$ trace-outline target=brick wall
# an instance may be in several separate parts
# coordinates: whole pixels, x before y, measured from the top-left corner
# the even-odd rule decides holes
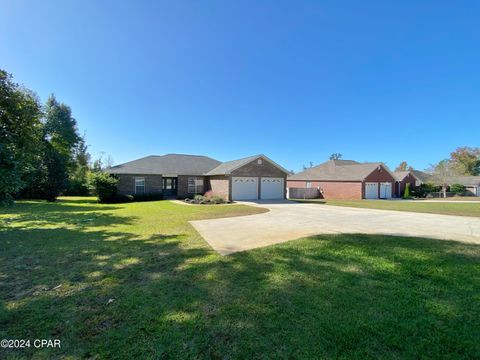
[[[391,193],[392,198],[395,193],[395,185],[396,181],[390,174],[383,166],[379,166],[379,168],[375,170],[369,175],[366,177],[365,182],[374,183],[378,183],[378,197],[380,197],[380,183],[384,182],[388,182],[391,183],[392,195]],[[363,197],[365,196],[364,192],[365,190],[363,186],[363,188]]]
[[[177,189],[177,197],[180,199],[184,199],[188,197],[192,197],[196,194],[192,193],[188,193],[188,178],[193,177],[200,179],[200,178],[204,180],[204,191],[199,193],[199,194],[203,195],[208,189],[207,179],[206,178],[201,176],[196,176],[180,175],[178,176]]]
[[[116,175],[119,180],[117,187],[118,193],[124,195],[131,194],[135,194],[135,177],[141,177],[145,178],[145,193],[157,193],[162,192],[162,175],[141,175],[119,174]]]
[[[257,159],[249,163],[236,170],[232,171],[231,176],[240,177],[256,177],[254,176],[261,177],[261,176],[268,177],[286,177],[286,174],[280,169],[276,167],[266,160],[262,159],[262,164],[258,164]]]
[[[211,190],[214,194],[214,195],[223,197],[225,200],[229,200],[230,192],[230,178],[227,176],[211,176],[210,178],[209,176],[208,186],[208,190]]]
[[[258,177],[258,195],[261,199],[261,177],[267,177],[284,178],[284,184],[288,183],[286,180],[287,174],[269,162],[263,159],[261,164],[258,164],[258,159],[256,159],[236,170],[232,171],[231,176],[234,177]],[[285,187],[284,197],[286,192],[286,188]],[[230,194],[231,192],[231,185],[230,187]]]

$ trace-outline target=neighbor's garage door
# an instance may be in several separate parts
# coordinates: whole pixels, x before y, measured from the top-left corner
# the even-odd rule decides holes
[[[285,187],[283,178],[261,178],[261,199],[269,200],[272,199],[284,199]]]
[[[377,199],[378,197],[378,183],[365,183],[365,198],[368,199]]]
[[[380,186],[380,198],[384,199],[388,199],[392,197],[392,184],[390,183],[381,183]]]
[[[254,177],[232,177],[232,200],[258,200],[258,178]]]

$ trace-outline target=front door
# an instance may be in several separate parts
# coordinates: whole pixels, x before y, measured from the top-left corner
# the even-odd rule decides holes
[[[162,180],[162,190],[164,197],[176,197],[177,195],[177,178],[173,177],[163,177]]]

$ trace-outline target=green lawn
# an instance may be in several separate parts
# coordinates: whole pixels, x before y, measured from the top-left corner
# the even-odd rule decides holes
[[[65,198],[58,203],[22,202],[11,208],[0,210],[0,338],[35,339],[39,338],[62,339],[62,348],[54,350],[0,351],[0,358],[139,359],[208,359],[403,358],[476,358],[480,353],[480,246],[447,241],[366,235],[322,235],[224,257],[214,253],[189,224],[187,220],[255,213],[263,210],[240,205],[218,206],[186,206],[164,201],[108,205],[99,205],[89,199]]]
[[[337,206],[375,209],[390,210],[413,212],[430,213],[452,215],[480,217],[480,203],[459,203],[454,201],[445,203],[441,202],[430,202],[422,200],[411,201],[395,200],[333,200],[315,199],[307,200],[297,199],[296,201],[323,204]]]

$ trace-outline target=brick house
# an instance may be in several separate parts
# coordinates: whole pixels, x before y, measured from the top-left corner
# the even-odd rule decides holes
[[[264,155],[257,155],[224,163],[206,156],[175,154],[169,154],[161,156],[149,156],[112,167],[106,171],[119,179],[118,188],[118,194],[142,194],[161,193],[168,198],[186,198],[209,191],[228,200],[284,199],[286,190],[285,184],[288,171]]]
[[[390,171],[387,166],[382,163],[361,163],[350,160],[331,160],[311,168],[287,178],[287,188],[319,188],[320,196],[326,199],[368,199],[391,198],[395,195],[394,188],[396,180],[394,176]]]
[[[407,182],[408,183],[410,184],[410,189],[412,189],[416,186],[420,185],[423,182],[415,176],[413,172],[409,171],[394,171],[393,174],[396,180],[395,185],[395,196],[398,197],[402,197],[404,193]]]

